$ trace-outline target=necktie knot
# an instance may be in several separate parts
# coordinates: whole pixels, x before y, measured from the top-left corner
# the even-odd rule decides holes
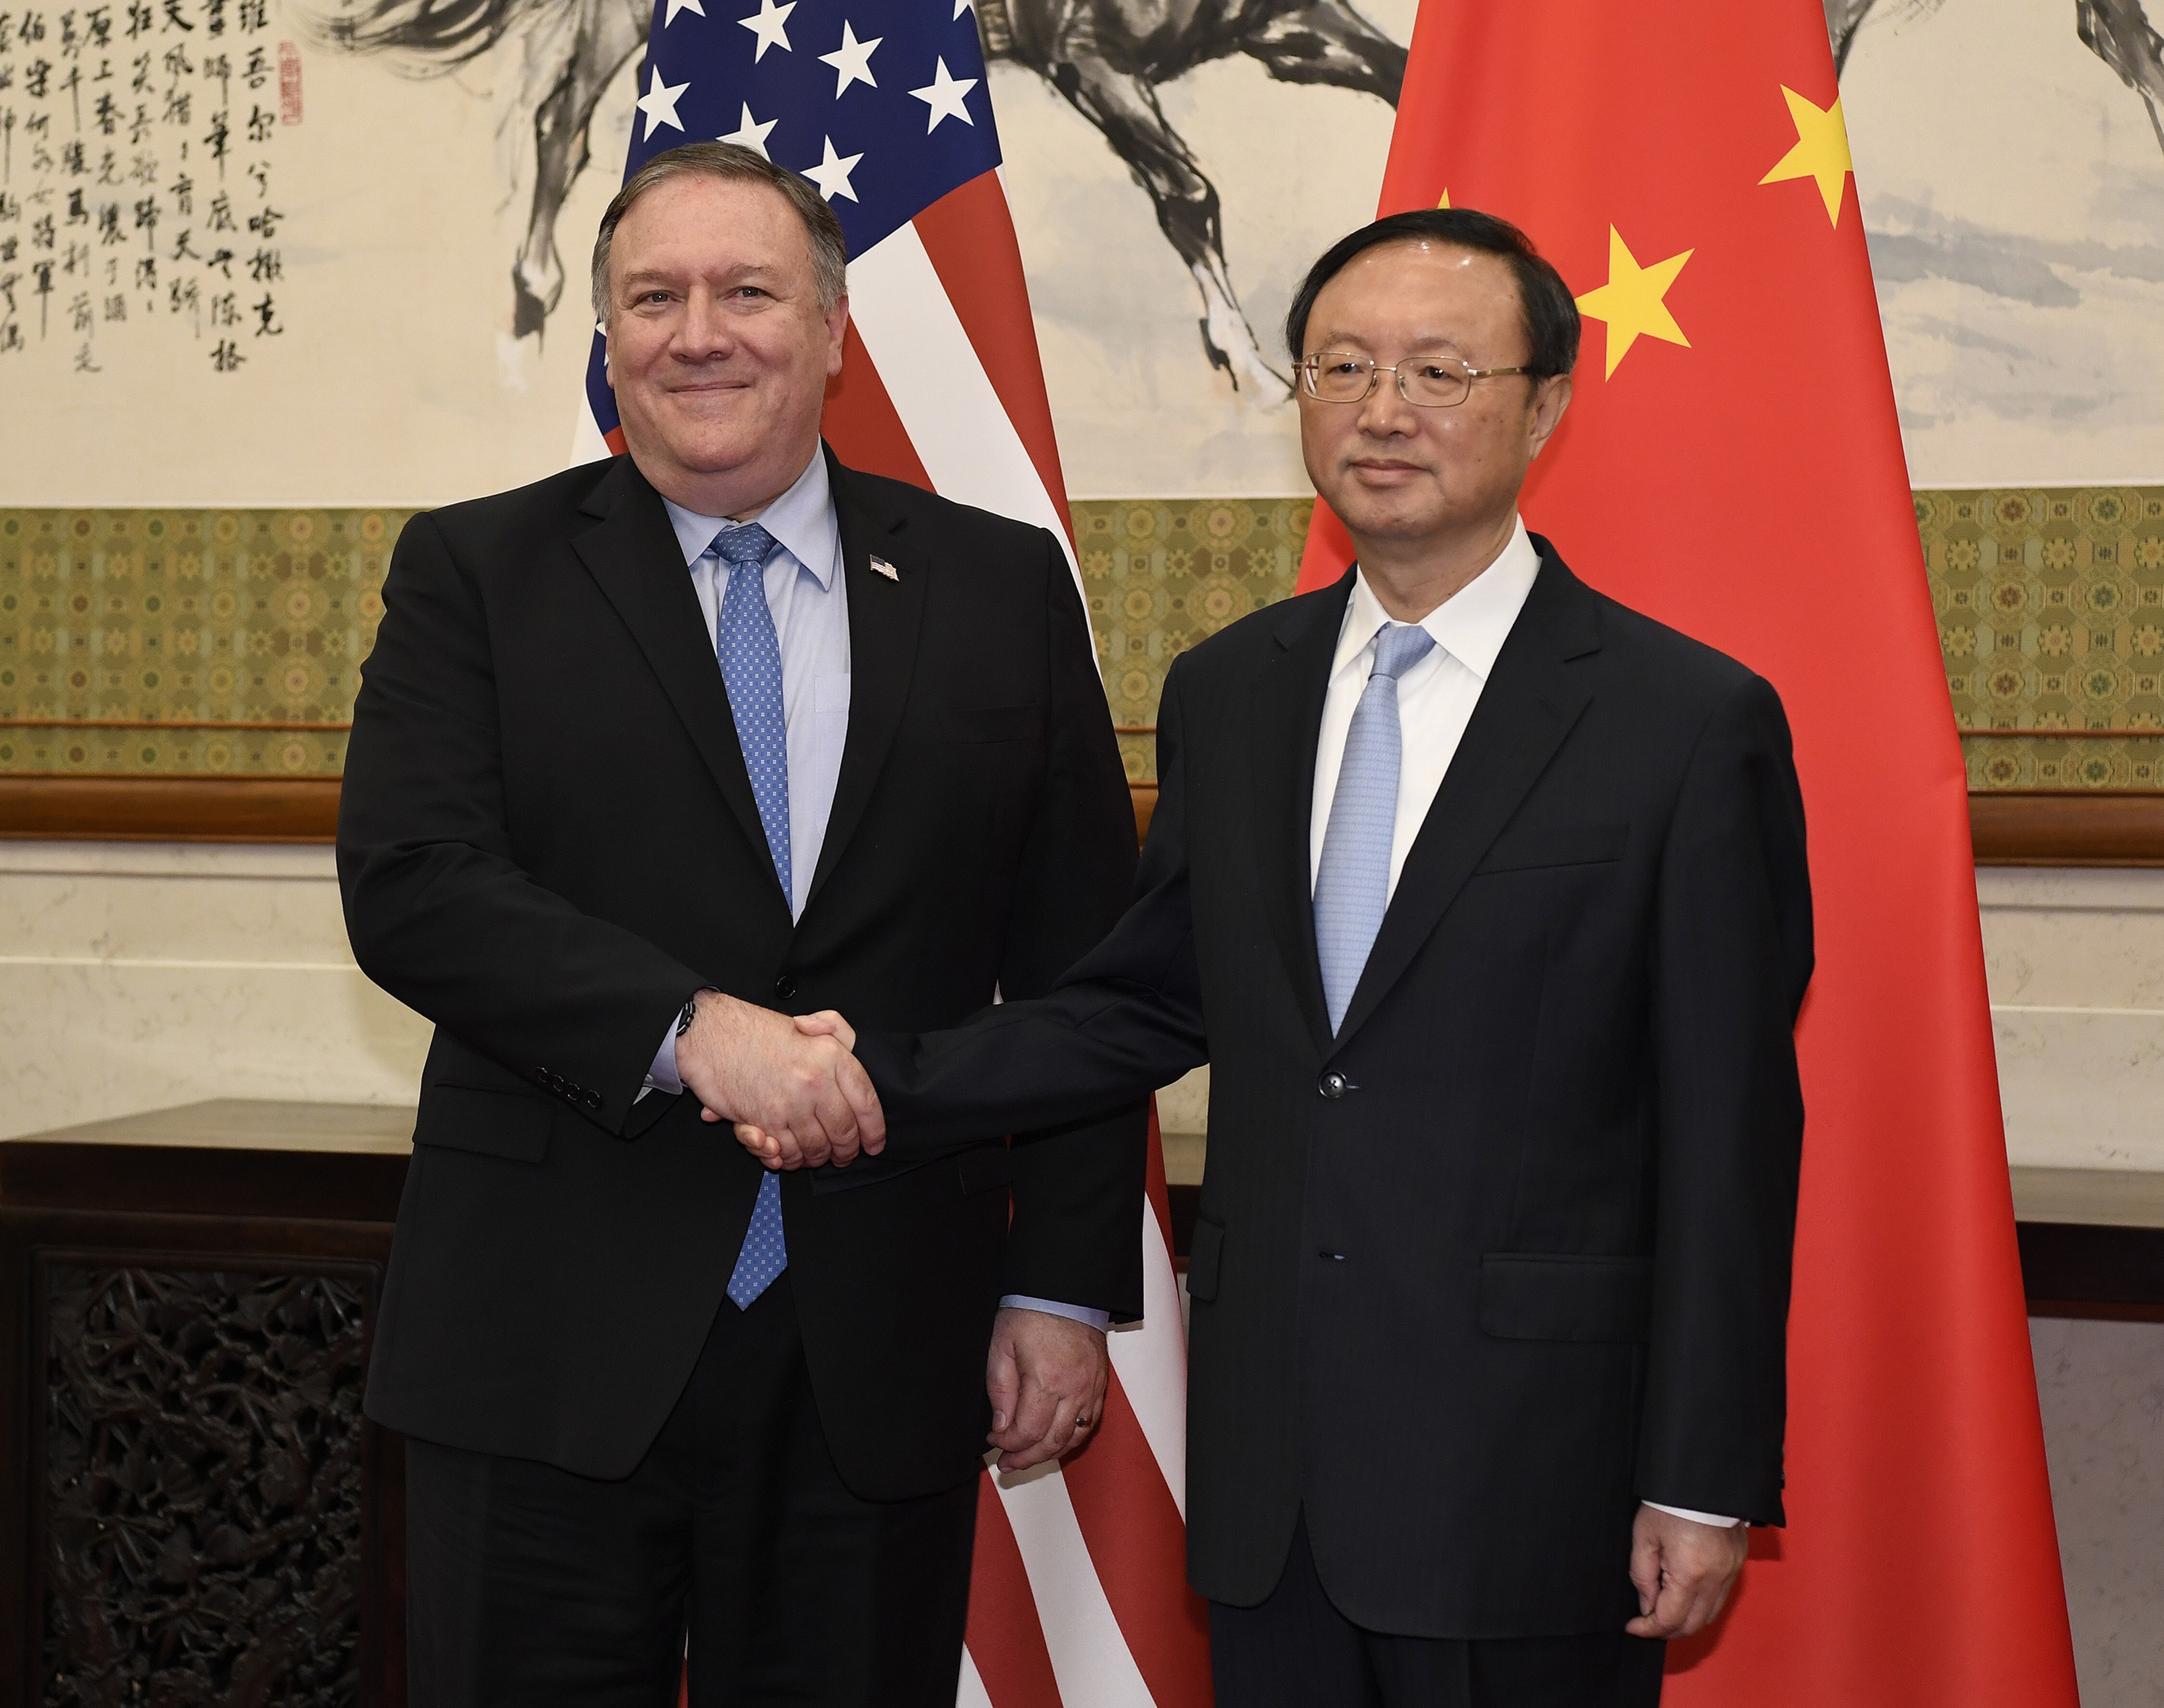
[[[1432,636],[1421,625],[1389,623],[1379,630],[1376,638],[1374,663],[1370,679],[1381,675],[1395,681],[1422,659],[1436,645]]]
[[[779,543],[764,527],[755,523],[726,523],[709,547],[722,560],[733,565],[763,565]]]

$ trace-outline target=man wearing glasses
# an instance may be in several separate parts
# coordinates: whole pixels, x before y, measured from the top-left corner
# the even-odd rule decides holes
[[[1252,616],[1180,658],[1167,677],[1159,721],[1159,802],[1131,911],[1048,997],[1006,1005],[951,1033],[855,1040],[901,1149],[1085,1114],[1211,1061],[1210,1156],[1193,1248],[1188,1541],[1191,1582],[1209,1600],[1220,1708],[1636,1708],[1659,1698],[1664,1642],[1715,1618],[1744,1562],[1746,1525],[1781,1522],[1785,1319],[1803,1113],[1791,1032],[1813,962],[1802,807],[1779,699],[1745,666],[1594,593],[1517,516],[1520,488],[1568,404],[1579,321],[1567,286],[1513,227],[1468,209],[1395,215],[1346,238],[1314,266],[1288,318],[1307,470],[1351,533],[1359,565],[1334,586]]]

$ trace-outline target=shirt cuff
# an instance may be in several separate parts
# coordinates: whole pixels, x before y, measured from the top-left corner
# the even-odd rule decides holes
[[[1746,1522],[1741,1518],[1711,1514],[1647,1500],[1641,1503],[1656,1511],[1702,1524],[1716,1527],[1733,1527]]]
[[[668,1027],[643,1081],[643,1089],[678,1096],[685,1090],[677,1069],[675,1055],[676,1023],[673,1020]]]
[[[1107,1332],[1110,1322],[1110,1312],[1105,1310],[1075,1306],[1023,1295],[1005,1295],[1000,1301],[1001,1308],[1016,1308],[1033,1311],[1079,1322],[1100,1332]]]

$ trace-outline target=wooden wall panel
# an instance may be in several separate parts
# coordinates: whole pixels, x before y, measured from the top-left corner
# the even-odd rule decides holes
[[[0,838],[327,843],[334,837],[339,786],[336,779],[0,777]],[[1968,797],[1976,861],[1980,865],[2164,866],[2164,795],[2133,791],[1974,792]],[[1138,838],[1146,836],[1158,792],[1155,783],[1131,784]]]

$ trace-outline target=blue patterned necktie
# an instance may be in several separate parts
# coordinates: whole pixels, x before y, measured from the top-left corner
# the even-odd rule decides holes
[[[717,626],[717,652],[762,826],[785,900],[793,905],[788,759],[782,670],[777,633],[764,592],[763,568],[778,543],[757,523],[732,524],[722,528],[708,549],[729,568]],[[728,1296],[739,1310],[748,1309],[787,1265],[778,1175],[764,1175],[746,1234],[727,1286]]]
[[[1318,954],[1332,1036],[1342,1025],[1385,913],[1402,759],[1398,679],[1435,646],[1431,635],[1417,625],[1387,623],[1377,633],[1373,669],[1351,720],[1318,869],[1312,907]]]

